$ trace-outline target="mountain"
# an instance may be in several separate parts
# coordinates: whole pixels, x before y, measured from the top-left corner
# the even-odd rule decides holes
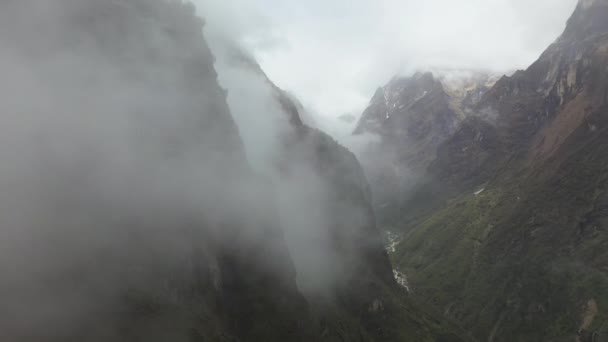
[[[195,16],[192,4],[163,0],[85,1],[58,0],[51,3],[43,1],[5,1],[0,5],[2,58],[2,132],[4,142],[0,157],[13,167],[0,172],[5,193],[2,197],[2,262],[1,307],[0,339],[10,341],[307,341],[315,340],[307,302],[296,287],[295,270],[286,245],[272,186],[252,172],[213,65],[214,59],[202,35],[202,20]]]
[[[399,158],[404,162],[417,168],[424,169],[434,157],[438,145],[454,133],[459,123],[471,114],[479,115],[474,109],[483,96],[498,79],[491,74],[482,72],[439,70],[436,77],[432,72],[419,72],[410,77],[395,77],[385,86],[377,90],[368,107],[363,113],[355,130],[355,134],[371,133],[381,135],[388,145],[399,146],[402,151],[404,146],[408,147],[400,153]]]
[[[579,1],[562,35],[527,69],[502,78],[473,105],[473,113],[461,123],[452,135],[439,145],[436,156],[427,169],[428,180],[420,183],[402,204],[401,215],[394,227],[401,237],[391,257],[398,269],[406,275],[415,297],[456,320],[479,340],[498,341],[608,341],[608,293],[606,211],[608,143],[605,132],[608,100],[608,0]]]
[[[415,184],[419,183],[426,175],[426,170],[437,156],[440,145],[455,133],[465,119],[472,116],[490,118],[489,114],[476,110],[476,107],[490,87],[497,81],[497,77],[490,73],[464,70],[437,70],[433,72],[419,72],[410,77],[395,76],[386,86],[379,88],[360,118],[354,133],[355,135],[370,134],[377,135],[381,138],[379,143],[371,144],[360,156],[374,192],[374,206],[382,223],[390,225],[401,211],[405,193],[410,193]]]

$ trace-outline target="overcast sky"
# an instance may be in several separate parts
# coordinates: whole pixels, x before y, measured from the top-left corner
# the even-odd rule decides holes
[[[305,0],[194,0],[207,22],[206,34],[221,35],[237,42],[254,55],[272,80],[281,87],[293,93],[311,110],[323,115],[335,117],[347,113],[360,114],[378,86],[385,84],[394,74],[428,67],[488,69],[503,72],[525,67],[534,61],[545,48],[559,36],[578,0]]]

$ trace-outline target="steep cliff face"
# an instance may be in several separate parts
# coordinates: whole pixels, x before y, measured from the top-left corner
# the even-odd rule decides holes
[[[608,1],[580,1],[562,36],[528,69],[503,78],[483,96],[475,108],[482,114],[490,114],[495,120],[480,121],[473,125],[465,124],[439,148],[438,158],[429,170],[440,189],[459,189],[452,192],[438,191],[445,201],[415,220],[404,218],[402,228],[407,232],[393,259],[407,275],[417,295],[459,321],[480,339],[494,341],[604,341],[607,337],[607,267],[605,222],[606,164],[606,124],[608,80],[606,69],[608,62]]]
[[[464,120],[470,117],[482,118],[493,121],[496,117],[489,111],[483,112],[476,109],[485,94],[496,81],[496,76],[483,72],[448,70],[436,71],[437,76],[430,72],[416,74],[411,77],[396,77],[384,87],[379,89],[362,115],[354,134],[372,134],[380,137],[379,143],[371,144],[360,157],[370,181],[374,195],[374,207],[381,223],[390,226],[401,216],[405,206],[412,207],[411,202],[421,200],[414,192],[417,185],[424,182],[428,175],[427,170],[437,156],[440,146],[454,134]],[[470,123],[474,126],[475,118]]]
[[[296,286],[294,268],[286,247],[271,186],[260,181],[249,169],[239,135],[226,103],[224,91],[218,85],[212,56],[201,34],[202,21],[194,15],[193,6],[174,1],[127,0],[121,1],[27,1],[5,1],[0,5],[1,81],[2,145],[0,156],[9,168],[0,171],[2,187],[2,262],[1,307],[0,338],[9,341],[281,341],[314,340],[306,303]]]
[[[586,2],[582,1],[577,7],[561,37],[545,51],[539,59],[525,71],[519,71],[511,77],[503,77],[493,89],[485,95],[478,107],[480,111],[495,112],[499,117],[499,125],[504,128],[505,142],[513,147],[522,146],[526,148],[531,139],[536,138],[540,128],[545,129],[546,124],[562,126],[557,133],[557,126],[540,134],[555,134],[543,143],[547,149],[558,147],[570,133],[583,122],[585,117],[593,110],[601,106],[605,100],[603,83],[606,49],[605,2],[601,1]]]

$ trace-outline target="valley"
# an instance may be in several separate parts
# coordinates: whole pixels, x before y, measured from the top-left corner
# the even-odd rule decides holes
[[[608,342],[608,0],[579,0],[562,33],[528,68],[506,72],[511,60],[542,39],[527,36],[540,29],[534,13],[553,11],[540,2],[452,3],[337,2],[310,9],[312,3],[156,0],[7,0],[0,3],[0,231],[0,340],[11,342],[299,342]],[[510,12],[523,27],[494,29],[487,25],[487,16],[504,26]],[[362,93],[370,100],[362,111],[354,113]],[[432,22],[417,21],[401,5]],[[401,36],[409,45],[399,47]]]

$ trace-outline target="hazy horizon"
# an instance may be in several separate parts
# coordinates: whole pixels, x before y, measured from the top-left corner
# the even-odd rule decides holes
[[[430,68],[467,69],[479,69],[502,73],[527,67],[560,35],[578,0],[544,0],[531,2],[523,0],[468,0],[456,2],[444,0],[408,1],[384,0],[379,2],[368,0],[322,2],[317,0],[302,2],[291,0],[271,4],[269,0],[251,2],[243,0],[194,0],[200,12],[207,22],[206,36],[220,35],[235,42],[256,58],[270,78],[280,87],[294,94],[310,110],[320,117],[334,118],[344,114],[360,115],[376,89],[398,73]]]

